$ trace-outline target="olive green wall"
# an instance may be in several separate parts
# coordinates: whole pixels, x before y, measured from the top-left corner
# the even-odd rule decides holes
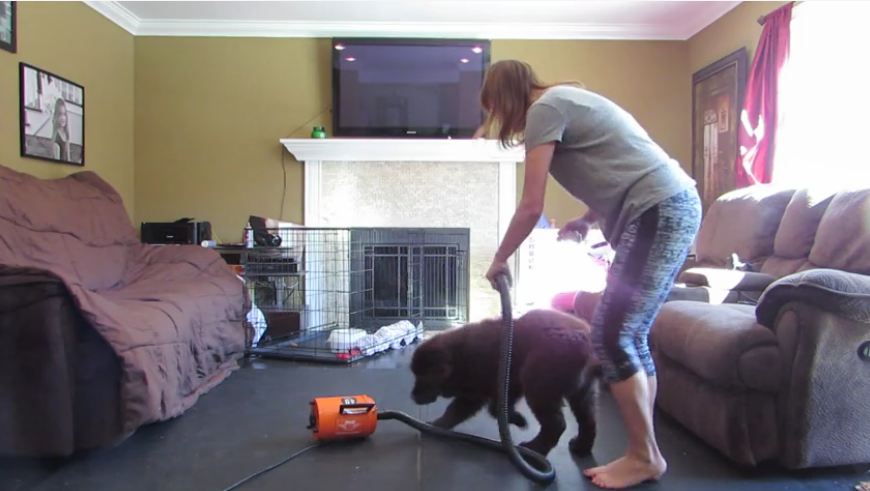
[[[134,216],[134,135],[133,126],[134,98],[134,37],[81,2],[17,2],[17,54],[0,50],[0,122],[0,164],[44,178],[56,178],[82,170],[95,171],[119,191],[130,215]],[[53,73],[85,87],[85,167],[66,165],[20,156],[19,133],[19,62],[24,62]]]
[[[687,96],[690,90],[690,82],[685,75],[688,64],[688,48],[685,42],[624,41],[497,41],[493,43],[493,60],[513,58],[528,61],[544,81],[575,80],[615,101],[633,115],[658,143],[688,170],[690,162],[690,100]],[[551,178],[548,185],[545,206],[545,215],[560,225],[584,212],[585,207],[574,199]],[[521,193],[523,168],[518,168],[518,188]]]
[[[171,220],[185,215],[211,221],[220,240],[239,240],[247,215],[283,216],[286,220],[301,222],[303,215],[303,166],[282,151],[277,139],[285,137],[306,137],[314,124],[324,124],[330,131],[331,105],[330,40],[326,39],[138,37],[135,41],[136,93],[136,187],[138,220]],[[518,58],[530,62],[542,78],[553,81],[571,79],[582,81],[587,87],[611,97],[635,115],[657,141],[686,166],[689,153],[688,45],[683,42],[553,41],[493,41],[492,59]],[[553,182],[548,192],[546,214],[562,223],[583,209]],[[282,211],[282,154],[287,174],[286,200]]]
[[[314,123],[329,126],[331,101],[330,42],[326,39],[138,37],[136,41],[136,192],[141,205],[137,212],[139,221],[168,220],[188,216],[211,221],[218,238],[225,241],[239,240],[248,215],[280,217],[283,184],[282,157],[287,171],[284,219],[302,223],[303,179],[302,166],[282,150],[278,138],[306,136]]]
[[[119,190],[136,221],[173,219],[188,216],[212,221],[219,239],[236,241],[248,214],[279,216],[301,223],[303,212],[303,166],[281,150],[278,138],[307,136],[311,126],[320,123],[331,129],[330,45],[328,39],[161,37],[134,37],[81,3],[50,2],[18,4],[18,54],[0,52],[0,81],[15,89],[0,91],[1,106],[18,108],[18,61],[25,61],[86,86],[86,168],[98,172]],[[749,47],[751,56],[761,29],[755,20],[785,2],[745,2],[686,42],[616,41],[493,41],[492,60],[515,58],[530,62],[545,81],[576,80],[616,101],[634,115],[649,132],[684,168],[690,168],[690,79],[693,72],[743,45]],[[18,111],[5,111],[0,122],[0,163],[42,177],[58,177],[81,168],[19,157]],[[545,213],[561,224],[584,209],[552,181],[548,192]]]
[[[688,41],[690,70],[693,73],[724,56],[742,47],[747,47],[750,64],[753,58],[762,27],[757,21],[759,17],[769,13],[787,2],[752,1],[754,2],[743,2],[694,36]]]

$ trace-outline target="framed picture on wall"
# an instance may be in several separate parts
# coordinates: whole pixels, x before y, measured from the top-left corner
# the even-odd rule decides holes
[[[24,63],[20,63],[20,140],[21,156],[37,158],[65,164],[84,165],[85,159],[85,142],[84,87],[54,74]]]
[[[747,71],[747,53],[745,48],[741,48],[693,74],[692,125],[692,172],[698,186],[705,210],[719,196],[735,188],[735,169],[738,152],[737,136]]]
[[[16,51],[16,2],[12,1],[0,0],[0,49],[15,53]]]

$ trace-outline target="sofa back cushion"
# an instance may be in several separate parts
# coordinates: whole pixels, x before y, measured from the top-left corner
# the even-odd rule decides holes
[[[834,192],[817,189],[800,189],[795,192],[786,208],[775,237],[773,255],[763,263],[761,270],[765,273],[780,277],[811,267],[808,259],[822,217],[833,197]]]
[[[870,274],[870,189],[841,191],[834,196],[827,208],[819,225],[815,240],[810,252],[809,259],[814,267],[837,269],[864,274]]]
[[[736,253],[743,262],[759,263],[773,252],[775,236],[785,209],[794,193],[794,189],[784,189],[770,185],[757,185],[732,191],[721,196],[712,204],[703,220],[696,244],[696,249],[698,262],[707,265],[726,267],[732,253]]]
[[[795,192],[786,208],[781,222],[776,234],[774,245],[774,255],[784,258],[807,258],[814,243],[817,231],[822,218],[834,195],[834,191],[827,191],[802,189]]]
[[[140,243],[118,193],[93,172],[85,171],[59,179],[40,179],[0,166],[0,266],[40,269],[57,274],[70,283],[77,283],[90,290],[101,290],[113,287],[120,281],[124,273],[129,246]]]

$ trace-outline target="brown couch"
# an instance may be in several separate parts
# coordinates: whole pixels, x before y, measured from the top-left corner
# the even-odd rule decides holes
[[[712,304],[707,302],[676,300],[665,304],[651,332],[651,342],[659,376],[658,406],[716,449],[740,464],[751,465],[773,460],[792,468],[838,465],[870,462],[870,299],[870,190],[846,191],[819,198],[803,189],[788,196],[768,193],[764,199],[748,199],[756,211],[729,217],[721,213],[712,217],[726,225],[732,233],[718,232],[699,237],[699,260],[711,259],[709,251],[718,246],[725,253],[729,248],[716,243],[718,236],[724,243],[739,235],[741,250],[773,283],[753,285],[761,294],[758,302]],[[718,255],[719,268],[706,277],[713,283],[716,272],[742,278],[741,271],[729,271]],[[715,285],[733,295],[740,290],[740,281]],[[786,203],[780,219],[774,212]],[[740,191],[747,197],[757,190]],[[739,229],[745,223],[753,233]],[[767,199],[769,207],[756,208]],[[711,292],[715,287],[708,285],[702,288]]]
[[[713,203],[704,218],[696,240],[694,254],[680,275],[670,297],[671,300],[693,300],[714,303],[755,303],[764,288],[780,276],[771,273],[794,272],[763,268],[765,263],[776,256],[775,246],[777,231],[789,208],[797,211],[800,207],[799,203],[789,206],[795,196],[794,189],[782,189],[767,185],[739,189],[725,194]],[[801,224],[803,228],[813,234],[818,224],[817,220],[815,224]],[[810,251],[807,247],[801,254],[806,257]],[[827,203],[814,207],[823,210]]]
[[[62,179],[42,180],[0,166],[0,454],[23,456],[64,456],[81,449],[110,445],[128,436],[141,425],[178,416],[195,403],[199,396],[224,379],[235,367],[245,345],[243,285],[216,252],[197,246],[155,246],[140,244],[118,193],[92,172],[81,172]]]

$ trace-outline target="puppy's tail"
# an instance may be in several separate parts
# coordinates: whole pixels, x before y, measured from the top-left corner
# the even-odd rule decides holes
[[[590,358],[590,359],[581,372],[580,377],[580,387],[586,387],[591,383],[600,381],[603,375],[600,362],[594,358]]]

